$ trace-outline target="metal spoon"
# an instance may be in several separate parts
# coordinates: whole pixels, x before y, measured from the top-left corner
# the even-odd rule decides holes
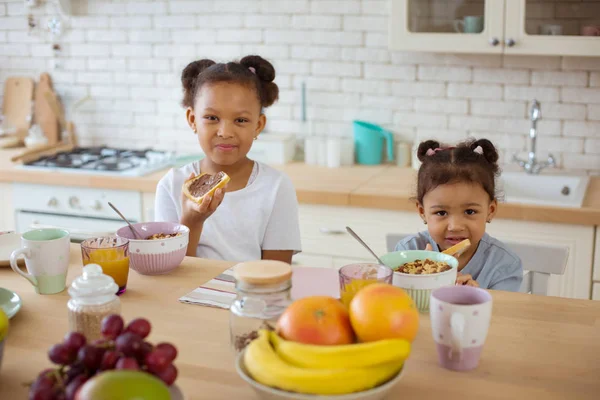
[[[139,239],[143,239],[143,238],[137,231],[133,226],[117,208],[110,202],[108,202],[108,205],[125,221],[128,225],[134,236],[134,238]]]
[[[352,236],[366,249],[373,255],[379,264],[384,266],[386,265],[376,254],[353,230],[350,227],[346,226],[346,229],[348,233]]]

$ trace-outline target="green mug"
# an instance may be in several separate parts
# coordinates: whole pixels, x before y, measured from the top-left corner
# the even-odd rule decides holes
[[[481,33],[484,28],[484,18],[481,16],[466,16],[461,20],[455,20],[453,24],[454,26],[454,30],[459,33]]]
[[[16,272],[25,278],[34,286],[37,293],[42,294],[53,294],[61,292],[65,289],[67,272],[69,264],[70,248],[70,236],[68,231],[60,229],[39,229],[26,232],[21,237],[21,243],[22,247],[13,251],[10,257],[11,268]],[[17,264],[17,260],[22,254],[25,258],[25,262],[28,273],[22,271]]]

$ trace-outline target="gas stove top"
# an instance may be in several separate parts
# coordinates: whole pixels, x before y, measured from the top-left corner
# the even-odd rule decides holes
[[[67,152],[60,152],[54,155],[41,157],[38,159],[24,164],[20,168],[42,170],[54,170],[62,172],[68,172],[105,175],[134,176],[142,176],[168,167],[173,164],[174,154],[169,152],[150,150],[130,150],[107,147],[79,147]]]

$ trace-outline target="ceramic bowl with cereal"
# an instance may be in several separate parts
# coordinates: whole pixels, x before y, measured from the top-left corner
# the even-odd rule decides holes
[[[388,253],[380,257],[383,262],[394,270],[393,279],[393,285],[403,288],[410,296],[414,301],[420,312],[428,312],[431,291],[440,287],[454,285],[457,277],[458,261],[455,257],[438,252],[422,250],[405,250]]]
[[[125,238],[129,240],[129,248],[130,268],[143,275],[156,275],[168,273],[178,267],[184,258],[186,254],[189,237],[189,229],[184,225],[178,223],[168,222],[147,222],[131,224],[144,239],[136,239],[129,227],[125,225],[116,232],[116,236]]]

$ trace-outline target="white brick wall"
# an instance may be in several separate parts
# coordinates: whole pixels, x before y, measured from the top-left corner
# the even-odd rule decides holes
[[[469,137],[487,137],[503,149],[503,156],[508,161],[512,152],[526,149],[529,126],[528,113],[532,99],[537,98],[543,107],[538,146],[540,153],[551,152],[560,160],[562,168],[600,173],[600,57],[554,57],[392,52],[387,49],[389,0],[89,0],[85,3],[73,2],[76,12],[60,41],[63,51],[60,70],[48,70],[53,54],[49,37],[42,30],[30,35],[22,0],[0,0],[0,84],[10,75],[38,76],[40,72],[49,71],[68,111],[70,104],[87,95],[93,96],[74,120],[83,144],[110,144],[140,148],[148,146],[186,152],[197,145],[196,138],[190,135],[181,106],[180,73],[191,60],[202,58],[227,61],[249,54],[260,54],[273,61],[280,87],[280,101],[267,111],[269,131],[302,134],[305,130],[300,120],[300,87],[306,82],[309,114],[316,133],[340,136],[352,136],[351,120],[361,118],[380,124],[393,131],[398,139],[407,140],[434,138],[451,143]],[[542,19],[552,17],[545,4],[528,2],[528,15]],[[55,11],[47,1],[32,11],[42,26]],[[556,4],[565,12],[573,12],[568,2]],[[447,2],[435,0],[442,13]]]

